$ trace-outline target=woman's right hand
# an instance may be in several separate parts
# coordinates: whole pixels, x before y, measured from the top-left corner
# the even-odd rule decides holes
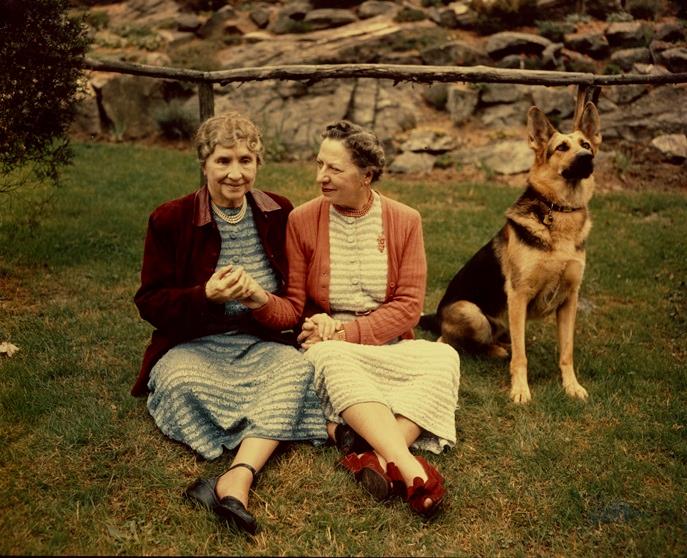
[[[256,308],[267,302],[267,295],[260,285],[240,266],[234,267],[230,264],[217,270],[210,278],[206,284],[205,289],[206,297],[211,301],[217,303],[224,303],[231,300],[236,300],[241,302],[251,308]]]

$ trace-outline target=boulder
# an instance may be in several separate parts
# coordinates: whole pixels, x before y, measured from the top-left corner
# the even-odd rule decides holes
[[[447,109],[454,125],[459,125],[464,123],[472,116],[479,101],[479,94],[476,88],[462,85],[454,84],[448,87],[447,96]]]
[[[564,45],[568,48],[590,56],[596,59],[600,59],[606,57],[609,52],[609,43],[606,37],[603,33],[597,33],[581,32],[568,34],[564,35]]]
[[[528,100],[522,100],[514,103],[490,105],[481,110],[478,115],[481,123],[486,127],[506,129],[524,125],[527,121],[527,111],[533,104]]]
[[[185,32],[190,32],[195,33],[199,29],[203,22],[203,20],[195,14],[189,13],[181,13],[176,19],[176,27],[178,31]]]
[[[411,84],[406,83],[395,86],[387,80],[380,80],[376,108],[375,122],[373,128],[375,132],[382,141],[388,143],[388,141],[399,133],[415,128],[417,124],[417,108],[421,103],[421,93]]]
[[[687,158],[687,136],[683,133],[679,134],[668,134],[657,136],[651,140],[651,145],[661,152],[665,160],[671,163],[682,164]]]
[[[476,21],[476,13],[470,8],[469,3],[463,2],[452,2],[445,6],[441,6],[437,8],[431,8],[429,12],[431,19],[440,26],[451,29],[462,28],[467,29],[472,27]]]
[[[543,37],[534,34],[515,32],[501,32],[492,35],[487,39],[486,50],[490,57],[495,60],[500,59],[509,54],[541,54],[544,49],[551,44],[551,41]]]
[[[414,173],[425,174],[431,172],[434,165],[435,157],[428,153],[403,152],[395,158],[389,167],[389,172],[394,173]]]
[[[303,32],[309,29],[304,24],[305,17],[313,8],[312,4],[306,0],[298,0],[287,4],[277,12],[275,19],[269,27],[270,31],[276,34],[285,34]]]
[[[525,141],[519,140],[508,140],[497,143],[490,151],[482,160],[482,164],[500,174],[509,175],[522,173],[528,171],[534,162],[534,154]]]
[[[534,104],[549,116],[555,116],[561,119],[566,118],[573,114],[575,106],[575,99],[573,95],[567,87],[558,87],[532,86],[532,97]]]
[[[481,86],[480,97],[481,104],[512,103],[517,102],[524,99],[530,93],[530,86],[516,84],[494,83],[488,83]]]
[[[581,72],[596,73],[596,63],[592,58],[584,54],[569,49],[563,48],[560,53],[564,71],[577,72]]]
[[[600,20],[606,20],[607,17],[612,14],[616,14],[623,11],[623,7],[622,6],[623,0],[595,0],[584,4],[586,11],[592,16]]]
[[[671,22],[667,22],[656,25],[654,39],[661,41],[673,43],[683,41],[685,40],[685,30],[682,24]]]
[[[628,48],[643,47],[649,44],[652,33],[651,29],[644,23],[640,21],[632,21],[630,22],[622,22],[612,23],[606,28],[605,33],[607,39],[611,47],[616,48]]]
[[[206,39],[218,34],[222,33],[225,23],[229,20],[236,18],[236,11],[232,6],[227,5],[213,13],[197,31],[198,36],[204,39]]]
[[[269,25],[270,19],[270,13],[265,9],[261,7],[256,7],[250,11],[249,16],[250,20],[260,29],[265,29]]]
[[[603,124],[603,136],[610,138],[620,138],[647,143],[657,135],[684,133],[687,116],[687,88],[683,85],[666,85],[653,88],[648,94],[641,97],[631,104],[620,106],[617,111],[604,115]]]
[[[687,48],[681,47],[665,50],[660,53],[658,62],[667,67],[671,72],[676,73],[687,72]]]
[[[428,104],[438,110],[444,110],[447,102],[448,88],[448,83],[434,83],[422,90],[422,96]]]
[[[564,45],[563,43],[552,43],[543,50],[541,55],[542,65],[544,69],[553,70],[564,70],[564,62],[562,56],[562,52]]]
[[[528,171],[534,162],[534,154],[525,142],[519,139],[509,139],[483,147],[461,150],[455,154],[456,159],[464,163],[480,165],[499,174],[509,175],[522,173]]]
[[[154,118],[155,114],[166,105],[162,92],[162,80],[137,76],[117,75],[99,84],[92,83],[99,102],[102,119],[115,140],[133,140],[148,137],[157,133],[158,128]]]
[[[102,132],[100,120],[98,101],[95,90],[91,84],[86,80],[84,80],[76,97],[74,117],[71,122],[69,132],[79,134],[86,134],[92,137],[98,136]]]
[[[304,19],[304,23],[309,29],[314,30],[324,29],[343,26],[357,21],[356,16],[348,10],[338,9],[317,9],[309,12]]]
[[[616,85],[603,87],[601,91],[601,98],[606,97],[614,103],[619,105],[631,103],[648,92],[650,86],[643,84],[629,84],[620,86]]]
[[[637,63],[647,64],[652,62],[651,51],[645,47],[640,47],[638,48],[621,49],[613,52],[610,59],[610,62],[620,67],[623,71],[628,72],[632,69],[633,65]]]
[[[400,8],[395,2],[391,1],[368,0],[359,5],[357,13],[360,19],[366,19],[382,15],[393,17]]]
[[[125,24],[134,24],[138,26],[154,26],[157,24],[177,19],[181,13],[179,5],[173,0],[130,0],[126,2],[122,2],[122,10],[113,10],[111,13],[110,21],[114,26]]]
[[[401,149],[405,152],[439,154],[451,151],[457,147],[457,142],[455,138],[443,132],[431,130],[413,130],[407,140],[401,145]]]
[[[483,51],[463,41],[457,40],[440,45],[430,47],[421,51],[420,55],[424,64],[442,66],[469,66],[486,63],[489,59]]]

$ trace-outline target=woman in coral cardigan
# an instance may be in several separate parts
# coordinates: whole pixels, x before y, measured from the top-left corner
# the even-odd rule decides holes
[[[305,316],[299,339],[315,369],[315,385],[329,423],[327,432],[344,454],[341,464],[380,501],[396,493],[404,497],[414,511],[428,517],[438,510],[445,494],[443,478],[424,458],[412,455],[408,447],[438,453],[456,443],[455,418],[459,380],[459,357],[453,348],[444,344],[411,339],[422,310],[426,279],[426,264],[420,214],[414,209],[381,195],[371,187],[382,175],[385,160],[379,140],[373,133],[344,120],[326,127],[317,159],[317,181],[322,195],[295,209],[288,219],[286,248],[289,267],[286,298],[266,292],[255,282],[249,305],[256,320],[273,329],[295,326]]]

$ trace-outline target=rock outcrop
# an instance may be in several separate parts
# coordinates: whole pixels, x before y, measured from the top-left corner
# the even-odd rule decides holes
[[[292,64],[382,63],[468,66],[473,65],[601,72],[666,73],[687,71],[686,29],[681,21],[671,16],[659,22],[636,20],[608,22],[578,19],[575,25],[565,19],[574,9],[557,0],[539,0],[540,15],[561,18],[558,35],[543,25],[523,31],[510,29],[487,35],[479,34],[479,18],[468,0],[453,2],[395,2],[382,0],[326,2],[304,0],[239,3],[215,2],[214,12],[197,11],[194,3],[169,0],[133,0],[90,10],[108,22],[93,27],[96,47],[90,56],[209,70]],[[448,84],[418,85],[363,78],[311,82],[268,81],[214,87],[216,111],[235,109],[248,113],[261,125],[268,144],[282,158],[304,159],[312,156],[324,124],[343,117],[373,128],[385,141],[391,172],[429,172],[437,160],[478,161],[500,174],[521,173],[531,164],[530,152],[521,152],[523,127],[528,107],[535,103],[557,123],[568,125],[574,106],[574,88],[491,84]],[[161,132],[161,122],[176,118],[197,119],[197,96],[193,85],[116,74],[92,73],[73,127],[74,132],[123,140],[145,139]],[[683,163],[680,139],[687,131],[687,86],[636,86],[605,87],[599,105],[606,139],[628,139],[652,144],[672,163]],[[489,130],[502,130],[503,139],[490,144],[486,150],[470,149],[444,130],[431,129],[440,120],[459,134],[460,127],[472,123]],[[622,12],[620,2],[595,3],[599,18]]]

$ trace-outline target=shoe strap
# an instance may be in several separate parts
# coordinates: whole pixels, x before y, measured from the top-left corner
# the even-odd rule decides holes
[[[234,469],[238,467],[242,467],[248,469],[252,474],[254,479],[256,477],[257,473],[256,469],[252,466],[250,464],[244,463],[240,462],[242,463],[236,463],[229,467],[228,471]]]

